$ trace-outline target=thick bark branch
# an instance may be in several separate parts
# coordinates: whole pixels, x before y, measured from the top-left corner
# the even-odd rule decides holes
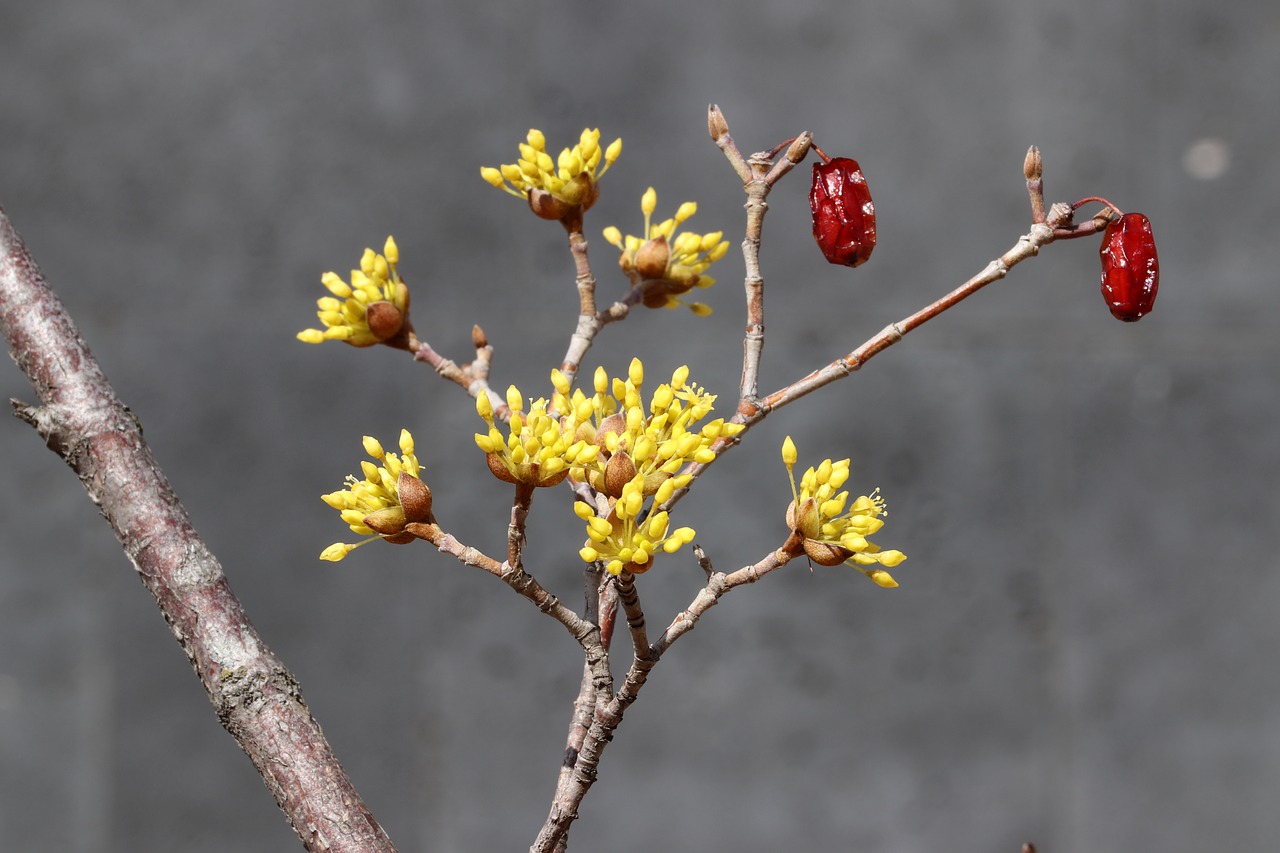
[[[32,383],[42,403],[36,408],[14,401],[16,415],[36,428],[49,447],[65,459],[111,526],[208,693],[221,723],[244,749],[308,850],[359,853],[387,853],[396,849],[355,790],[302,699],[295,679],[260,639],[229,586],[221,567],[195,532],[186,513],[155,462],[133,415],[117,398],[59,300],[53,294],[5,214],[0,209],[0,322],[13,358]]]

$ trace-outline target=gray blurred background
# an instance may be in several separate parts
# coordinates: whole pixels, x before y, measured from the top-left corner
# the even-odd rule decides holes
[[[574,323],[573,271],[561,232],[479,180],[478,166],[511,162],[527,128],[541,127],[555,151],[589,125],[626,144],[587,223],[603,299],[624,292],[601,227],[640,228],[639,195],[652,184],[665,216],[687,198],[700,204],[691,226],[741,239],[743,194],[704,128],[707,103],[720,103],[744,151],[767,148],[807,128],[828,152],[860,159],[878,204],[880,245],[856,272],[825,264],[808,233],[807,164],[771,197],[763,255],[769,330],[761,389],[775,390],[953,287],[1013,244],[1029,222],[1020,164],[1029,143],[1041,146],[1051,201],[1100,194],[1153,220],[1164,278],[1155,312],[1136,326],[1113,321],[1098,294],[1097,241],[1061,242],[842,382],[767,419],[679,508],[720,569],[752,562],[782,541],[789,490],[777,447],[791,433],[805,463],[852,455],[856,487],[881,486],[892,513],[878,540],[910,555],[890,593],[849,571],[793,566],[727,598],[663,660],[608,751],[572,836],[574,850],[836,850],[1012,853],[1028,838],[1047,852],[1269,850],[1280,836],[1280,626],[1277,351],[1279,6],[1272,2],[936,2],[379,3],[8,0],[0,5],[0,200],[77,322],[267,641],[292,669],[345,766],[402,851],[525,850],[548,808],[581,659],[566,633],[496,581],[421,546],[369,546],[335,567],[315,555],[348,532],[318,498],[358,467],[361,435],[414,430],[443,525],[490,553],[501,550],[510,489],[488,476],[470,438],[479,423],[467,398],[397,352],[301,344],[325,270],[348,271],[365,248],[397,235],[420,334],[448,356],[467,360],[470,324],[481,322],[497,348],[493,383],[542,394]],[[281,851],[299,844],[210,706],[154,606],[73,476],[21,422],[0,419],[0,833],[5,851]],[[620,371],[638,353],[656,378],[683,363],[731,409],[741,357],[741,258],[736,249],[715,269],[714,317],[645,311],[606,329],[585,364]],[[578,603],[580,526],[560,494],[535,500],[529,567],[552,590]],[[689,556],[667,559],[640,583],[651,625],[665,625],[701,584]],[[0,396],[34,399],[17,369],[3,368]]]

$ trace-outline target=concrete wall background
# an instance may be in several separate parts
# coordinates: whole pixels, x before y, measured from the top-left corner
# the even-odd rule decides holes
[[[348,270],[364,247],[397,235],[419,330],[443,352],[465,359],[469,324],[481,321],[497,346],[494,382],[539,389],[572,328],[572,265],[558,233],[479,180],[477,166],[508,161],[527,127],[541,127],[555,148],[590,124],[627,146],[588,222],[602,295],[622,292],[599,228],[637,229],[639,193],[655,185],[662,209],[696,198],[694,225],[740,238],[742,194],[703,127],[707,102],[720,103],[745,151],[812,129],[823,148],[861,160],[878,203],[881,242],[871,263],[853,272],[825,265],[808,236],[804,171],[774,193],[763,256],[770,324],[762,386],[771,390],[835,356],[977,271],[1026,229],[1022,154],[1040,144],[1053,201],[1100,193],[1154,221],[1164,282],[1155,313],[1135,326],[1113,322],[1098,297],[1096,243],[1062,243],[875,361],[863,373],[770,418],[680,508],[721,568],[750,562],[781,541],[788,489],[776,447],[790,432],[807,460],[852,455],[856,484],[881,485],[892,513],[880,540],[911,555],[892,594],[846,572],[796,567],[728,597],[660,666],[619,732],[573,834],[574,850],[1011,850],[1031,838],[1047,851],[1269,849],[1280,830],[1277,524],[1277,188],[1275,80],[1280,78],[1280,11],[1272,2],[850,3],[810,0],[727,3],[226,3],[186,8],[153,0],[0,4],[0,200],[66,303],[266,639],[293,670],[343,762],[401,850],[524,850],[545,815],[580,662],[560,628],[492,581],[423,547],[371,547],[332,567],[314,556],[345,530],[317,498],[358,465],[360,435],[415,431],[442,521],[466,541],[496,550],[508,491],[485,473],[469,441],[478,421],[462,395],[393,353],[300,345],[324,269]],[[73,477],[19,421],[0,421],[0,833],[7,851],[295,850],[297,842],[211,709],[155,610]],[[697,380],[731,399],[742,351],[738,252],[718,265],[713,318],[649,312],[607,329],[587,362],[619,370],[638,352],[656,377],[688,361]],[[531,568],[549,587],[576,602],[577,560],[555,537],[581,535],[567,508],[538,496]],[[650,623],[664,625],[699,583],[689,560],[671,560],[642,579]],[[0,395],[33,398],[17,370],[4,369]]]

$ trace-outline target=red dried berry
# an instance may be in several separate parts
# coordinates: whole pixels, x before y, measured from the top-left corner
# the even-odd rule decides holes
[[[1125,322],[1134,322],[1151,311],[1158,291],[1159,277],[1159,264],[1150,222],[1144,214],[1134,212],[1125,214],[1118,220],[1108,222],[1099,254],[1102,262],[1101,292],[1113,316]]]
[[[876,226],[874,205],[865,180],[856,161],[848,158],[832,158],[825,163],[814,163],[810,199],[815,240],[828,262],[856,267],[868,259],[876,242]]]

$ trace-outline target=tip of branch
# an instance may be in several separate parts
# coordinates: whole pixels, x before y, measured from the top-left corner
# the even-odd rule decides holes
[[[807,154],[812,144],[813,137],[811,132],[805,131],[794,140],[794,141],[788,148],[785,155],[788,161],[794,164],[799,164]]]
[[[1042,159],[1041,154],[1037,146],[1031,145],[1028,151],[1024,163],[1024,173],[1026,180],[1030,181],[1035,180],[1040,180],[1042,176]]]
[[[718,143],[722,138],[729,133],[729,128],[721,110],[715,103],[708,106],[708,127],[711,138]]]
[[[472,344],[475,349],[481,349],[488,346],[487,336],[478,324],[474,324],[472,331]]]

